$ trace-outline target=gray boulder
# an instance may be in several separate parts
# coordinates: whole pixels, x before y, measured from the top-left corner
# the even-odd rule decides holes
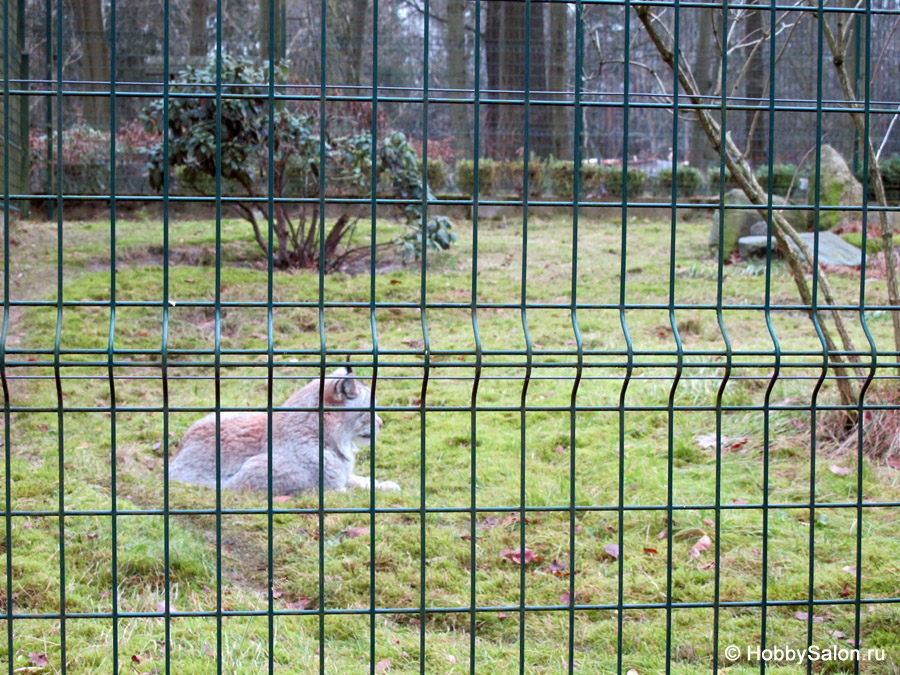
[[[768,223],[765,221],[758,221],[752,225],[750,229],[750,236],[760,236],[765,237],[768,231]]]
[[[740,252],[738,243],[741,238],[753,235],[753,226],[766,221],[760,221],[761,216],[758,210],[750,206],[750,202],[742,190],[734,189],[725,194],[725,205],[747,205],[747,209],[725,209],[723,233],[723,256],[726,261],[735,252]],[[793,209],[780,211],[795,229],[803,231],[807,226],[807,212],[800,210]],[[714,255],[718,248],[719,240],[719,213],[717,209],[714,214],[708,241],[710,249]],[[780,207],[785,205],[785,199],[776,195],[772,197],[774,207]],[[767,230],[764,225],[760,233],[764,236]]]
[[[773,255],[777,253],[776,245],[776,241],[774,237],[769,238],[764,235],[752,235],[740,238],[738,242],[740,259],[745,260],[749,260],[755,258],[765,258],[767,249],[767,240],[771,239],[771,246],[773,251]]]
[[[831,146],[826,144],[821,147],[820,181],[821,185],[819,191],[820,205],[833,207],[848,206],[861,207],[863,197],[861,184],[855,177],[842,156]],[[820,212],[819,223],[820,230],[829,230],[836,226],[862,220],[859,211],[848,212],[824,210]],[[817,190],[815,179],[810,181],[808,204],[814,204]]]
[[[857,267],[861,265],[863,255],[861,249],[847,242],[841,237],[831,232],[819,232],[818,243],[818,258],[821,263]],[[740,257],[744,260],[749,260],[755,258],[764,258],[766,254],[767,236],[751,236],[741,237],[738,243]],[[815,233],[799,233],[801,238],[814,254]],[[773,257],[779,255],[776,246],[776,240],[772,236],[771,241]],[[792,240],[788,239],[789,245],[799,254],[798,248]]]
[[[820,232],[818,236],[818,256],[819,262],[832,265],[841,265],[858,267],[862,264],[863,254],[861,249],[847,242],[840,236],[828,231]],[[810,232],[799,234],[814,255],[815,233]],[[791,247],[796,248],[795,244],[789,240]]]

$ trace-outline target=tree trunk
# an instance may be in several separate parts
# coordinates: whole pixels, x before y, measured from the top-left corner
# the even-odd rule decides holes
[[[715,64],[719,63],[721,58],[713,37],[713,23],[718,15],[711,9],[701,9],[699,13],[699,23],[698,38],[693,69],[697,80],[697,86],[702,94],[711,94],[714,90],[715,84],[714,80],[716,69]],[[699,169],[704,170],[710,166],[718,163],[719,158],[708,142],[703,128],[698,120],[691,122],[688,159],[691,165]]]
[[[365,40],[365,31],[367,23],[368,5],[368,0],[352,0],[350,11],[349,30],[346,56],[348,71],[346,84],[359,86],[362,82],[362,63],[363,47]]]
[[[522,92],[524,81],[525,23],[525,3],[503,2],[502,7],[503,16],[500,28],[500,54],[499,87],[504,92]],[[523,145],[523,124],[520,105],[501,105],[498,112],[499,122],[495,144],[498,157],[509,159],[515,157]],[[502,99],[513,99],[522,98],[520,93],[504,93],[498,97]]]
[[[447,0],[447,39],[446,62],[449,89],[464,90],[468,88],[468,62],[465,38],[465,0]],[[469,155],[472,142],[468,110],[468,106],[461,104],[450,105],[449,115],[454,149],[460,156]],[[464,97],[464,95],[453,93],[453,97]]]
[[[208,46],[208,33],[207,28],[208,8],[208,0],[190,0],[190,37],[189,52],[191,57],[202,57],[207,54]]]
[[[504,3],[496,2],[488,2],[485,9],[483,42],[484,46],[484,59],[486,75],[486,95],[492,98],[497,96],[495,92],[501,88],[501,47],[500,38],[504,12]],[[483,146],[482,151],[491,156],[497,156],[500,124],[499,107],[495,105],[485,106],[483,130]],[[475,73],[474,77],[479,78],[480,73]]]
[[[548,88],[555,93],[552,97],[557,100],[566,100],[567,80],[568,7],[564,4],[553,3],[549,5],[550,21],[550,37],[548,55]],[[550,124],[552,136],[552,146],[551,153],[558,158],[570,158],[573,151],[569,120],[569,107],[560,105],[551,108],[550,117]]]
[[[285,0],[260,0],[258,8],[257,31],[261,58],[268,61],[271,56],[278,58],[280,47],[283,41],[282,7]],[[273,29],[275,52],[271,55],[269,50]],[[270,14],[274,3],[274,25],[270,26]]]
[[[748,158],[753,165],[760,166],[767,163],[767,122],[768,118],[765,113],[757,114],[757,110],[745,110],[745,132],[747,136]],[[749,62],[745,82],[745,95],[748,105],[755,106],[760,105],[765,92],[766,74],[764,59],[765,48],[753,49],[754,45],[747,47]],[[758,41],[763,39],[763,13],[758,10],[750,10],[748,16],[745,28],[745,38],[749,41]]]
[[[531,8],[530,43],[528,50],[531,54],[530,75],[523,70],[520,87],[524,90],[525,78],[529,76],[530,99],[545,99],[548,87],[547,68],[547,43],[545,31],[546,19],[545,11],[548,5],[542,3],[532,3]],[[530,118],[530,151],[540,158],[548,157],[553,151],[553,139],[550,126],[550,106],[532,104]]]
[[[109,44],[103,22],[101,0],[73,0],[71,4],[76,33],[82,44],[82,79],[91,82],[108,82],[110,78]],[[104,96],[86,96],[82,98],[83,117],[88,124],[96,128],[107,128],[109,124],[109,99]],[[83,85],[87,91],[109,91],[109,85],[100,84],[92,85]]]

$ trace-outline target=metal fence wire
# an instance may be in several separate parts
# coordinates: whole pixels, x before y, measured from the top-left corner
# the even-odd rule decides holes
[[[472,0],[464,3],[462,53],[443,36],[456,1],[411,3],[309,2],[203,3],[200,53],[183,54],[186,2],[5,2],[3,20],[3,325],[0,347],[4,424],[2,654],[8,672],[633,672],[766,671],[770,664],[747,648],[831,646],[887,649],[880,659],[835,661],[828,672],[891,672],[899,666],[896,567],[898,356],[891,327],[900,307],[889,295],[894,251],[879,250],[900,207],[863,188],[854,201],[835,201],[821,188],[824,147],[834,139],[867,187],[874,184],[868,138],[889,150],[896,111],[897,4],[805,2],[795,4],[653,0]],[[279,411],[318,415],[319,484],[323,484],[326,406],[326,375],[349,360],[371,387],[369,473],[401,484],[402,491],[279,495],[273,488],[273,420]],[[172,129],[162,147],[161,189],[141,191],[123,161],[124,130],[146,106],[158,102],[168,130],[173,102],[191,97],[212,106],[215,171],[207,194],[180,189],[185,174],[170,166]],[[362,108],[366,191],[335,191],[323,167],[311,192],[287,196],[276,186],[278,112],[295,107],[311,116],[317,166],[326,167],[331,119]],[[356,208],[365,249],[357,270],[277,269],[277,209],[301,205],[325,217]],[[423,189],[412,196],[382,192],[378,166],[381,141],[403,121],[407,138],[416,139],[422,185],[429,185],[429,159],[454,137],[449,118],[464,109],[471,177],[470,193]],[[223,489],[221,420],[246,411],[265,416],[269,488],[264,497]],[[233,130],[222,123],[226,103],[263,102],[263,192],[247,197],[222,172]],[[190,424],[214,414],[217,477],[213,491],[170,481],[169,460]],[[424,246],[412,262],[386,257],[397,207],[414,207],[420,233],[436,214],[454,219],[458,243],[443,253]],[[104,145],[99,188],[71,189],[82,146],[67,147],[66,133],[89,120]],[[863,252],[857,266],[819,266],[825,219],[851,220]],[[753,209],[763,222],[764,256],[755,262],[733,256],[725,240],[728,216]],[[335,75],[335,26],[362,17],[365,48],[355,83]],[[787,239],[779,218],[809,217],[811,264],[782,260]],[[743,142],[762,198],[740,202],[728,198]],[[264,74],[239,92],[222,77],[227,56],[245,54]],[[805,31],[803,76],[779,80],[782,53],[793,29]],[[258,216],[266,251],[256,259],[242,247],[252,234],[227,216],[237,203]],[[706,194],[694,195],[679,177],[705,143],[711,168]],[[705,21],[717,46],[706,84],[698,84],[694,42]],[[569,193],[547,196],[541,167],[563,160],[572,167]],[[517,165],[517,194],[488,192],[496,159]],[[240,16],[253,8],[273,27],[248,50]],[[796,164],[797,198],[777,200],[778,159]],[[537,121],[567,141],[553,158],[535,153]],[[307,382],[319,382],[316,408],[283,408],[283,400]],[[848,101],[828,45],[832,37],[853,60]],[[183,70],[213,64],[208,89],[184,93]],[[560,6],[565,53],[539,51]],[[468,70],[466,87],[446,84],[447,61],[461,54]],[[612,163],[585,145],[598,134],[620,145]],[[620,188],[590,184],[591,165],[618,172]],[[131,60],[139,36],[155,61],[137,76]],[[267,53],[285,56],[304,75],[282,80]],[[92,40],[103,42],[107,76],[88,69]],[[93,7],[101,23],[97,34],[85,34],[75,15]],[[638,129],[670,132],[662,156]],[[746,140],[745,118],[766,132],[761,149]],[[562,91],[546,85],[555,63],[567,73]],[[765,85],[746,94],[736,83],[752,76]],[[793,116],[803,140],[780,138]],[[710,253],[705,238],[713,216],[720,230]],[[512,53],[516,62],[498,79],[490,74]],[[823,665],[809,657],[795,668],[819,673]],[[641,196],[649,163],[656,193]],[[326,236],[317,237],[318,261],[326,260]],[[387,421],[378,439],[375,412]]]

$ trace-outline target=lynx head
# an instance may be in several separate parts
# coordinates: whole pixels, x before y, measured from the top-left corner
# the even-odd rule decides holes
[[[372,398],[371,389],[354,375],[350,365],[337,369],[325,381],[325,405],[348,409],[336,413],[342,433],[352,437],[352,442],[357,445],[368,445],[371,440],[371,422],[370,409]],[[384,423],[376,413],[374,428],[376,435]]]

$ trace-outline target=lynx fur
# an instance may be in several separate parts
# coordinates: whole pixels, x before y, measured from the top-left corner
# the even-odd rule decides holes
[[[356,446],[370,443],[371,424],[370,413],[371,389],[355,377],[351,367],[335,370],[324,382],[324,407],[339,407],[345,410],[323,412],[323,489],[370,488],[370,478],[354,475],[355,458],[360,449]],[[272,488],[274,494],[282,495],[319,490],[319,412],[313,411],[274,412],[272,422]],[[267,414],[262,412],[246,413],[220,412],[221,486],[233,490],[267,490],[269,485],[268,469]],[[214,412],[194,423],[186,433],[170,465],[170,478],[186,483],[216,488],[216,421]],[[318,408],[320,380],[315,379],[291,396],[283,405],[287,408]],[[399,486],[391,481],[375,481],[375,489],[400,490]],[[376,414],[374,427],[377,434],[383,423]]]

